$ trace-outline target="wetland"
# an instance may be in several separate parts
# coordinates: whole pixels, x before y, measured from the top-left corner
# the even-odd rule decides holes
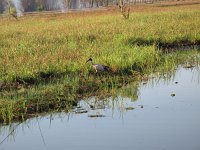
[[[71,149],[101,149],[105,148],[114,149],[169,149],[196,150],[200,148],[198,140],[200,136],[199,107],[200,75],[199,71],[200,55],[200,4],[196,3],[189,5],[167,5],[163,4],[141,5],[132,6],[129,19],[123,19],[119,11],[112,7],[101,11],[93,10],[88,12],[54,13],[46,15],[42,13],[37,15],[24,15],[16,20],[7,16],[0,20],[0,143],[0,149],[6,150],[17,149]],[[110,67],[107,72],[96,72],[90,63],[85,63],[91,57],[95,63],[102,64]]]
[[[198,67],[187,69],[180,66],[175,72],[158,77],[152,76],[148,82],[132,83],[121,89],[116,96],[110,96],[101,100],[97,97],[91,97],[87,99],[80,100],[77,105],[69,113],[63,112],[46,114],[33,118],[29,119],[22,123],[15,123],[8,125],[0,126],[0,140],[6,139],[0,144],[1,150],[20,149],[25,149],[52,150],[56,148],[63,149],[102,149],[106,148],[113,149],[147,149],[151,150],[158,149],[162,150],[169,149],[174,150],[178,149],[187,150],[189,149],[196,150],[200,148],[198,140],[200,137],[200,122],[199,118],[200,112],[200,103],[199,99],[200,83],[200,71]],[[172,92],[176,94],[174,97],[171,96]]]

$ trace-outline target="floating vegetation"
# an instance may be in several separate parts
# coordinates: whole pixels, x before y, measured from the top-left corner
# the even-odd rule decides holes
[[[137,105],[141,108],[144,108],[144,106],[142,105]]]
[[[100,114],[96,114],[94,115],[88,115],[88,117],[93,118],[106,117],[105,115]]]
[[[171,97],[175,97],[177,95],[173,93],[172,95],[171,93]]]
[[[130,110],[134,110],[136,108],[132,107],[126,107],[125,110],[129,111]]]
[[[185,65],[182,67],[187,69],[190,68],[194,68],[196,66],[189,64],[191,65]]]
[[[75,111],[75,114],[79,114],[88,113],[88,111],[84,109],[79,109]]]

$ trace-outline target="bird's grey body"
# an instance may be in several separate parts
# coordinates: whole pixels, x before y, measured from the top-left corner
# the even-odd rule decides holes
[[[101,71],[107,71],[105,67],[105,66],[98,64],[92,64],[92,65],[96,72]]]
[[[108,66],[106,66],[99,64],[94,64],[91,58],[86,62],[86,63],[90,61],[91,61],[92,65],[96,72],[97,73],[99,71],[108,71]]]

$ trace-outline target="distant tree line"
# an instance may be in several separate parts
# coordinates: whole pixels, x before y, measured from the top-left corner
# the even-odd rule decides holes
[[[131,4],[140,3],[152,3],[158,1],[166,1],[164,0],[0,0],[0,13],[2,13],[10,9],[11,8],[9,7],[14,8],[19,10],[18,11],[24,12],[41,11],[61,10],[73,9],[86,8],[98,7],[103,6],[107,6],[110,4],[114,4],[118,5],[122,12],[124,12],[126,7],[125,6],[126,4],[133,3]],[[24,10],[20,10],[18,9],[22,9]],[[21,6],[18,5],[20,4]],[[15,7],[17,6],[18,8]]]
[[[23,8],[23,12],[39,11],[60,10],[73,9],[82,8],[86,8],[103,6],[107,6],[110,4],[108,3],[113,3],[117,1],[118,0],[0,0],[0,13],[2,13],[8,9],[8,7],[16,7],[14,3],[12,2],[14,1],[21,5],[21,8]]]

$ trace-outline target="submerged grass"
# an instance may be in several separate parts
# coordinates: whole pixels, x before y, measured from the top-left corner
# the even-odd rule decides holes
[[[67,14],[63,15],[53,16],[31,17],[27,16],[18,20],[20,21],[6,20],[0,21],[0,115],[0,120],[6,122],[26,118],[38,112],[53,111],[72,107],[79,98],[95,95],[104,95],[114,94],[114,89],[119,88],[134,80],[143,79],[149,74],[153,72],[167,72],[176,68],[178,64],[183,64],[186,60],[192,63],[199,61],[198,55],[198,50],[168,53],[164,52],[164,48],[171,48],[184,45],[196,45],[200,44],[200,9],[191,9],[178,10],[174,7],[169,11],[157,13],[150,13],[146,12],[140,13],[131,13],[130,20],[123,20],[119,13],[107,12],[96,15],[88,13],[84,16],[77,14],[71,16]],[[84,64],[89,57],[92,57],[95,63],[109,65],[111,72],[102,74],[95,74],[90,64]]]

